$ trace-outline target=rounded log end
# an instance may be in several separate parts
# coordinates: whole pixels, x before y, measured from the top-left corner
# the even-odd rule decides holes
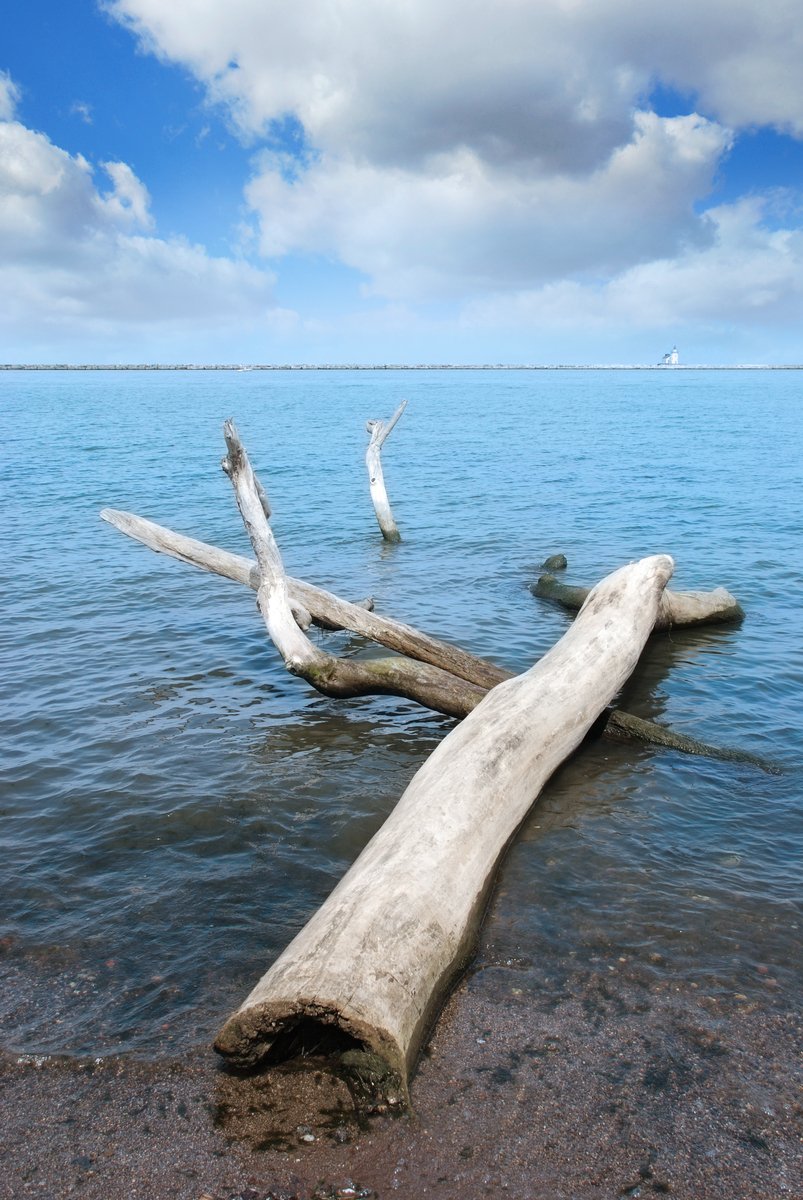
[[[732,594],[721,586],[709,592],[664,593],[656,626],[659,630],[715,624],[739,624],[745,619],[745,610]]]
[[[266,1002],[242,1009],[231,1016],[215,1039],[214,1048],[230,1067],[238,1071],[249,1072],[293,1059],[314,1057],[327,1059],[332,1069],[346,1080],[358,1105],[372,1109],[409,1107],[408,1069],[403,1049],[390,1034],[347,1014],[340,1008],[298,998],[287,1002]]]
[[[733,595],[724,588],[718,588],[711,594],[717,598],[721,606],[721,614],[720,618],[723,622],[738,623],[742,622],[745,618],[745,610]]]
[[[552,573],[547,573],[540,576],[536,582],[529,585],[529,589],[532,594],[537,597],[549,597],[555,585],[558,585],[558,581]]]

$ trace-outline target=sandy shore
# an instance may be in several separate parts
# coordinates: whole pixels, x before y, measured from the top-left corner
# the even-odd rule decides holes
[[[323,1070],[284,1068],[247,1080],[223,1073],[210,1050],[171,1061],[33,1059],[7,1052],[0,1060],[3,1105],[0,1145],[0,1196],[53,1198],[232,1200],[352,1197],[475,1197],[504,1195],[525,1200],[671,1196],[691,1200],[743,1200],[799,1196],[803,1169],[800,1092],[801,1028],[792,1003],[757,981],[748,993],[725,994],[653,977],[638,964],[613,958],[580,968],[558,996],[533,991],[530,977],[512,967],[490,966],[463,980],[441,1017],[412,1089],[414,1116],[358,1118],[345,1083]]]

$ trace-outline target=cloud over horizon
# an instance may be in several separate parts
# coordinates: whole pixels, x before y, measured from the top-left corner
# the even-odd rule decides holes
[[[777,354],[803,358],[798,346],[803,192],[792,170],[770,185],[742,170],[739,187],[722,190],[732,162],[760,131],[772,129],[787,148],[803,136],[803,25],[793,1],[680,0],[670,9],[656,1],[499,0],[494,6],[454,0],[378,0],[368,7],[351,0],[311,0],[303,9],[268,0],[181,0],[95,0],[99,9],[129,31],[157,77],[190,74],[183,103],[237,147],[224,205],[216,197],[215,157],[222,151],[210,140],[202,162],[212,187],[200,191],[192,170],[171,174],[170,139],[183,136],[185,107],[163,118],[154,92],[147,163],[118,148],[89,75],[62,102],[81,127],[50,138],[15,117],[30,82],[0,71],[0,265],[14,308],[4,319],[12,339],[37,326],[42,346],[74,332],[92,345],[138,344],[152,358],[151,346],[175,345],[181,358],[253,344],[262,359],[286,351],[297,359],[420,358],[427,328],[440,337],[444,355],[482,357],[530,357],[535,333],[551,346],[574,329],[578,355],[592,354],[589,330],[634,332],[718,330],[734,341],[776,327]],[[170,187],[176,190],[168,221],[178,230],[191,212],[195,237],[163,236],[153,214]],[[371,326],[371,352],[364,353],[358,330]],[[93,17],[99,37],[112,26]]]
[[[697,284],[697,307],[708,320],[745,319],[762,311],[781,317],[777,285],[756,290],[756,277],[789,278],[802,265],[795,224],[782,236],[773,234],[762,205],[707,213],[707,200],[738,131],[765,125],[803,137],[803,28],[791,0],[747,0],[736,9],[724,0],[679,0],[674,6],[607,0],[588,6],[551,0],[467,6],[457,0],[413,0],[403,6],[383,0],[367,8],[348,0],[313,0],[301,10],[265,0],[230,0],[225,9],[197,0],[166,7],[158,0],[110,0],[108,8],[153,53],[190,70],[248,141],[275,141],[289,116],[303,128],[304,153],[290,156],[279,147],[256,153],[246,196],[257,217],[261,252],[272,260],[305,252],[342,263],[364,275],[366,295],[413,304],[443,300],[506,311],[502,296],[545,295],[551,284],[593,303],[627,290],[635,314],[656,310],[639,294],[658,278]],[[666,118],[651,110],[649,96],[659,85],[687,98],[687,112]],[[727,260],[729,287],[723,290],[706,273],[723,270]],[[735,267],[741,251],[728,229],[742,234],[743,271]]]
[[[203,329],[259,321],[271,306],[272,275],[245,262],[212,257],[201,247],[179,238],[164,239],[154,236],[148,189],[125,162],[102,162],[108,186],[98,186],[93,168],[82,155],[71,155],[51,142],[49,138],[14,119],[17,89],[7,75],[4,80],[6,102],[0,122],[0,285],[7,304],[0,309],[0,318],[8,336],[27,342],[33,329],[42,340],[92,337],[101,346],[107,337],[118,340],[121,328],[136,329],[147,347],[149,333],[157,335],[160,343],[176,329],[196,336]]]
[[[323,158],[298,177],[288,180],[268,156],[245,194],[260,217],[262,250],[268,258],[302,250],[335,256],[370,277],[374,291],[393,299],[411,300],[441,296],[461,296],[543,282],[568,275],[580,278],[609,274],[692,245],[705,246],[711,241],[710,221],[694,212],[695,197],[709,188],[719,157],[731,138],[727,130],[696,116],[662,119],[649,112],[635,114],[633,141],[615,151],[604,165],[586,176],[566,175],[529,176],[493,169],[469,151],[458,152],[439,163],[437,173],[427,174]]]

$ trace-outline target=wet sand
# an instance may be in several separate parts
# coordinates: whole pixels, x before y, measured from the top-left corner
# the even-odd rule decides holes
[[[532,977],[514,965],[486,965],[462,981],[441,1016],[412,1085],[414,1115],[358,1117],[346,1084],[310,1060],[302,1071],[289,1065],[249,1079],[227,1075],[205,1049],[171,1061],[33,1059],[6,1052],[0,1060],[3,1129],[0,1135],[0,1198],[79,1196],[91,1200],[186,1198],[190,1200],[330,1200],[334,1197],[508,1197],[531,1200],[669,1196],[697,1200],[799,1197],[803,1189],[800,1076],[803,1042],[795,1005],[770,979],[752,979],[742,994],[657,977],[641,963],[612,957],[578,967],[558,995],[532,988]]]

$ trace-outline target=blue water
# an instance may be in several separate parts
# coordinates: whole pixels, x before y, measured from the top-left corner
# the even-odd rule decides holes
[[[151,553],[98,520],[103,506],[126,509],[244,554],[250,550],[220,463],[223,419],[233,415],[272,501],[274,528],[289,572],[355,599],[372,594],[379,609],[516,669],[524,669],[564,632],[568,618],[527,591],[546,555],[561,551],[569,558],[568,581],[590,584],[628,559],[665,550],[677,559],[674,588],[728,587],[748,611],[744,625],[655,638],[625,696],[627,708],[710,742],[739,746],[783,764],[784,774],[603,741],[585,748],[549,784],[504,864],[477,960],[478,971],[514,960],[541,991],[560,987],[566,964],[610,953],[700,981],[710,990],[780,1002],[801,982],[799,930],[803,656],[803,374],[796,372],[343,372],[246,373],[0,373],[4,436],[0,546],[4,567],[0,712],[2,716],[0,1039],[15,1050],[39,1053],[168,1053],[205,1042],[342,875],[451,722],[398,699],[329,700],[286,674],[264,632],[251,591]],[[385,475],[404,542],[383,545],[370,506],[363,462],[366,418],[389,416],[405,396],[410,406],[384,450]],[[357,653],[354,638],[314,632],[333,651]]]

